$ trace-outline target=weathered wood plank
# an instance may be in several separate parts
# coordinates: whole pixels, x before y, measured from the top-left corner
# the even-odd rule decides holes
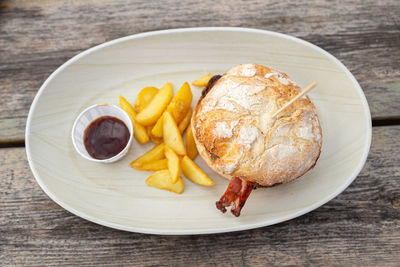
[[[312,42],[327,50],[340,59],[352,71],[363,87],[370,104],[373,118],[379,119],[400,117],[398,105],[400,98],[400,32],[399,21],[400,5],[397,0],[379,1],[348,1],[341,3],[334,3],[326,1],[266,1],[254,0],[244,2],[237,0],[219,2],[209,0],[200,2],[180,1],[111,1],[107,0],[93,1],[1,1],[0,6],[0,114],[0,141],[22,141],[27,112],[35,94],[48,75],[69,58],[83,50],[103,42],[124,36],[141,32],[171,28],[207,26],[232,26],[260,28],[290,34]]]
[[[33,178],[26,161],[24,148],[5,148],[0,150],[0,221],[0,262],[5,265],[80,265],[104,265],[177,266],[181,265],[206,266],[210,265],[227,266],[294,265],[316,265],[396,266],[400,261],[400,182],[400,126],[374,127],[372,147],[368,160],[362,172],[352,185],[342,194],[327,204],[312,212],[299,218],[273,226],[241,232],[213,235],[193,236],[159,236],[138,234],[119,231],[97,225],[74,216],[51,201],[41,190]]]

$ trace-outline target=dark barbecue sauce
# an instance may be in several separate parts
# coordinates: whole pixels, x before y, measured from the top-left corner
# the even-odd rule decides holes
[[[84,136],[84,142],[86,149],[91,157],[102,160],[110,158],[116,155],[122,151],[126,146],[128,142],[130,137],[130,133],[126,125],[120,119],[110,116],[104,116],[99,118],[94,121],[85,129]]]

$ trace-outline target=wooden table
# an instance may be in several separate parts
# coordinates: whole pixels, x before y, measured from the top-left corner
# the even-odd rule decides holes
[[[291,1],[287,0],[267,1],[184,1],[62,1],[0,1],[0,243],[0,265],[135,265],[253,266],[262,265],[400,265],[400,4],[399,0],[381,1],[349,1],[338,3],[319,1]],[[362,86],[370,105],[373,121],[373,135],[371,151],[367,163],[354,183],[334,200],[312,212],[287,222],[264,228],[225,234],[191,236],[158,236],[122,232],[91,223],[69,213],[50,200],[36,183],[27,163],[24,146],[24,130],[29,107],[39,87],[52,72],[69,58],[90,47],[112,39],[141,32],[163,29],[199,26],[237,26],[272,30],[296,36],[316,44],[334,55],[350,69]]]

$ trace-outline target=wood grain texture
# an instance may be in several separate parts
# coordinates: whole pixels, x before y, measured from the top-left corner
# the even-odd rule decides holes
[[[0,112],[0,143],[9,142],[22,142],[27,114],[31,103],[39,87],[54,70],[68,59],[86,49],[109,40],[141,32],[172,28],[210,26],[227,26],[250,27],[276,31],[296,36],[311,42],[330,52],[340,60],[351,70],[362,86],[370,104],[372,115],[374,119],[396,118],[400,117],[398,105],[400,101],[400,34],[399,20],[400,6],[398,0],[378,1],[350,1],[335,3],[324,1],[264,1],[256,0],[243,2],[236,0],[219,2],[211,1],[112,1],[108,0],[90,1],[46,1],[1,1],[0,6]]]
[[[354,183],[343,193],[330,202],[316,210],[299,218],[273,226],[246,231],[224,234],[196,236],[161,236],[137,234],[114,230],[88,222],[67,212],[49,199],[36,183],[28,166],[23,148],[4,148],[0,150],[0,242],[0,261],[4,266],[19,265],[63,265],[76,266],[95,265],[186,266],[210,266],[309,265],[325,266],[329,265],[386,266],[396,266],[400,260],[400,163],[400,126],[374,127],[372,145],[367,163]]]

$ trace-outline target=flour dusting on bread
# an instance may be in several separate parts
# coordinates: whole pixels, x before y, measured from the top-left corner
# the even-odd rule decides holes
[[[231,138],[233,133],[232,132],[234,127],[237,125],[238,121],[233,121],[229,122],[223,121],[221,121],[216,123],[214,131],[217,137],[218,136],[220,138]]]
[[[271,76],[275,76],[282,84],[287,85],[290,83],[292,83],[294,82],[289,79],[283,76],[282,73],[276,72],[270,72],[272,73],[268,73],[263,76],[266,78],[270,78]]]
[[[241,128],[239,132],[239,144],[245,146],[249,146],[258,138],[259,134],[259,133],[258,129],[254,126],[245,126]]]

